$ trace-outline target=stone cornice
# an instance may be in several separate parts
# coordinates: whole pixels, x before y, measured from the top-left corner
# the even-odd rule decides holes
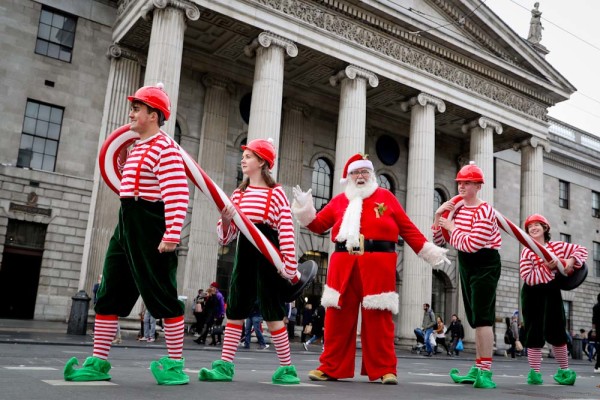
[[[462,132],[466,134],[472,129],[476,127],[479,127],[483,129],[490,128],[494,130],[498,134],[502,134],[503,130],[502,126],[499,122],[489,118],[483,116],[464,124],[461,128]]]
[[[142,16],[144,19],[148,19],[150,14],[155,8],[160,9],[164,9],[169,6],[174,8],[179,9],[185,12],[187,19],[194,21],[198,20],[200,17],[200,11],[197,5],[187,0],[148,0],[145,6],[142,11]]]
[[[244,49],[244,54],[249,57],[253,57],[256,53],[256,49],[260,46],[267,48],[271,46],[271,45],[276,46],[283,48],[286,52],[288,56],[292,57],[296,57],[298,53],[298,49],[296,45],[290,40],[283,37],[275,34],[271,32],[262,32],[248,45]]]
[[[544,157],[557,163],[594,176],[600,177],[600,171],[599,169],[571,159],[567,158],[562,155],[552,152],[545,155]]]
[[[365,69],[358,67],[354,65],[348,65],[347,67],[340,71],[329,79],[330,84],[335,87],[340,82],[344,79],[350,79],[363,78],[368,82],[371,87],[377,87],[379,83],[378,77],[373,73]]]
[[[420,94],[412,98],[407,101],[400,104],[402,111],[406,112],[411,109],[417,104],[424,107],[429,104],[433,105],[437,110],[441,113],[445,112],[446,106],[444,101],[432,95],[425,93],[420,93]]]
[[[397,26],[365,12],[350,4],[337,0],[315,0],[327,7],[321,6],[314,1],[296,0],[245,0],[275,10],[312,27],[326,31],[340,38],[381,54],[414,70],[440,78],[451,84],[473,93],[477,94],[542,121],[546,120],[547,106],[554,103],[549,97],[537,92],[525,84],[477,62],[463,55],[443,47],[420,36],[412,35]]]

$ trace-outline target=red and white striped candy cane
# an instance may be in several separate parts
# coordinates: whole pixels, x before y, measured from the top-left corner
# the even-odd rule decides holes
[[[280,272],[284,270],[285,266],[279,251],[264,235],[243,213],[201,168],[198,164],[185,150],[178,146],[184,162],[187,176],[215,205],[220,211],[227,206],[232,205],[238,210],[233,217],[233,221],[240,231]],[[105,182],[115,193],[119,194],[121,174],[118,168],[117,159],[121,149],[127,147],[140,138],[138,134],[129,129],[130,125],[128,124],[118,128],[110,134],[102,145],[99,157],[100,171]],[[297,271],[295,276],[290,280],[293,284],[299,281],[301,273]],[[161,133],[166,134],[162,129]]]
[[[549,262],[554,260],[557,261],[557,268],[562,275],[567,275],[564,270],[564,261],[558,258],[554,253],[550,252],[542,245],[534,239],[519,227],[510,221],[497,210],[495,210],[496,214],[496,220],[500,228],[519,241],[521,244],[530,249],[541,258]],[[455,206],[453,211],[445,211],[442,215],[443,218],[451,219],[455,210],[464,205],[464,199],[459,195],[454,197],[450,200]],[[442,234],[445,240],[448,242],[450,238],[448,230],[442,228]]]

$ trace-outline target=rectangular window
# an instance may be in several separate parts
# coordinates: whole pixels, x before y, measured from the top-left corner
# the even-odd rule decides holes
[[[35,53],[71,63],[72,53],[77,19],[72,16],[43,6],[41,11],[35,49]]]
[[[571,243],[571,235],[563,233],[560,233],[560,241],[568,243]]]
[[[596,218],[600,218],[600,193],[598,192],[592,191],[592,216]]]
[[[593,261],[595,273],[596,277],[600,277],[600,243],[598,242],[593,242]]]
[[[559,183],[559,207],[567,209],[569,209],[569,182],[564,181],[560,180]]]
[[[64,109],[59,107],[42,103],[32,100],[27,101],[17,162],[17,166],[21,167],[37,169],[49,171],[54,171],[57,152],[60,136]]]
[[[569,333],[572,329],[573,314],[572,309],[572,302],[570,301],[563,300],[563,304],[566,320],[566,328]]]

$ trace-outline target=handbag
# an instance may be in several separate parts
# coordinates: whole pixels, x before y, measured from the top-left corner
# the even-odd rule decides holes
[[[519,352],[523,350],[523,346],[521,342],[518,340],[516,340],[515,345],[515,350]]]
[[[459,351],[463,351],[464,349],[464,347],[462,339],[459,339],[455,348],[455,350]]]
[[[312,330],[312,326],[313,325],[309,324],[304,327],[303,333],[307,335],[311,334]]]
[[[222,335],[223,333],[223,326],[221,325],[214,325],[211,330],[211,335]]]
[[[203,309],[202,308],[202,304],[199,302],[198,301],[195,305],[194,312],[197,313],[202,313]]]

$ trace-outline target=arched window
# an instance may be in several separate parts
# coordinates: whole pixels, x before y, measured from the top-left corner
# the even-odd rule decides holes
[[[381,174],[377,176],[377,181],[380,188],[386,189],[392,192],[392,193],[396,192],[394,187],[391,179],[388,175],[384,174]]]
[[[237,171],[236,186],[239,186],[242,182],[244,177],[241,166],[241,162],[238,162]],[[247,138],[245,138],[240,142],[240,155],[239,160],[241,160],[243,152],[241,149],[241,145],[242,146],[246,145],[247,141]]]
[[[315,207],[317,211],[321,210],[329,201],[331,199],[332,189],[332,168],[326,159],[322,158],[318,158],[313,164],[312,185],[312,193]]]
[[[436,210],[446,201],[447,201],[446,196],[443,191],[439,189],[435,189],[434,191],[433,212],[435,213]]]

